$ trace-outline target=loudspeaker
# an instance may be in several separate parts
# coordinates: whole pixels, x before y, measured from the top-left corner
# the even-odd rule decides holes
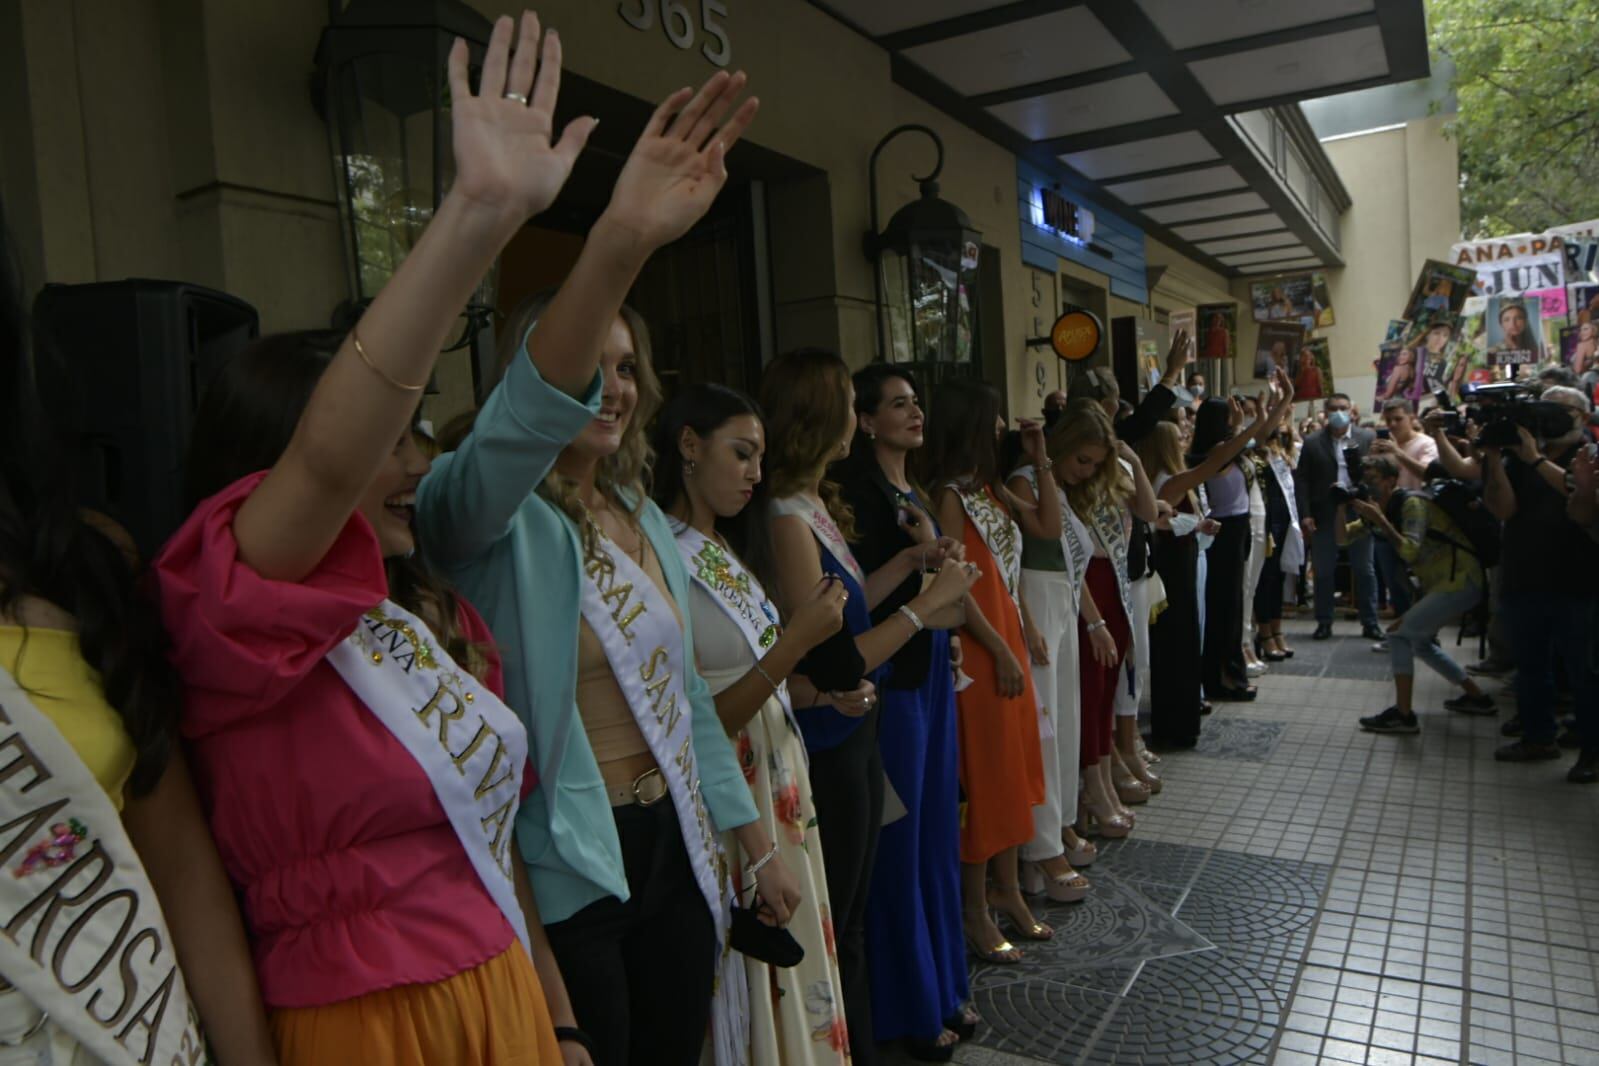
[[[228,294],[181,282],[131,278],[126,281],[44,286],[34,303],[35,370],[40,399],[68,455],[81,505],[106,514],[127,528],[145,558],[149,560],[182,521],[184,453],[197,404],[216,367],[259,336],[259,315],[251,305]]]

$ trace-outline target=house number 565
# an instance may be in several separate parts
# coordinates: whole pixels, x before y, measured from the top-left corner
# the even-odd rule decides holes
[[[695,45],[696,28],[708,39],[700,49],[705,58],[718,67],[728,66],[731,56],[731,47],[724,21],[728,13],[726,3],[721,0],[699,0],[699,22],[696,26],[689,6],[679,0],[621,0],[618,11],[624,21],[637,30],[647,31],[659,20],[667,38],[675,47],[687,51]]]

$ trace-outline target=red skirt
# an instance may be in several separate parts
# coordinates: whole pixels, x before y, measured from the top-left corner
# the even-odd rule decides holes
[[[1087,767],[1110,755],[1112,750],[1116,685],[1128,683],[1126,657],[1131,644],[1130,626],[1122,605],[1118,584],[1112,563],[1107,557],[1094,557],[1090,562],[1085,583],[1118,649],[1118,662],[1112,667],[1101,666],[1093,656],[1090,636],[1082,616],[1078,618],[1081,731],[1080,765]]]

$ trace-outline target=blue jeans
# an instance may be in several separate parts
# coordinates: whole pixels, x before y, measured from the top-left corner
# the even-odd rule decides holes
[[[1324,526],[1318,525],[1311,539],[1311,559],[1315,572],[1315,618],[1318,623],[1331,623],[1333,619],[1336,569],[1339,549],[1332,523]],[[1376,583],[1372,539],[1371,535],[1361,535],[1346,545],[1353,579],[1356,606],[1361,626],[1377,625],[1376,596]]]
[[[1575,705],[1578,733],[1586,750],[1599,749],[1599,683],[1592,659],[1592,628],[1596,622],[1594,597],[1584,595],[1504,590],[1502,603],[1509,620],[1517,668],[1515,686],[1524,739],[1530,743],[1551,743],[1557,735],[1557,723],[1554,711],[1553,669],[1556,653],[1565,667]]]
[[[1472,609],[1481,600],[1482,590],[1476,583],[1469,583],[1459,590],[1427,592],[1405,612],[1398,629],[1388,635],[1388,644],[1393,673],[1397,675],[1414,675],[1414,660],[1418,657],[1445,679],[1457,686],[1463,684],[1467,676],[1465,671],[1442,647],[1437,638],[1441,628]]]
[[[1374,559],[1388,592],[1388,601],[1396,615],[1403,615],[1415,600],[1408,570],[1393,543],[1386,537],[1374,536]]]

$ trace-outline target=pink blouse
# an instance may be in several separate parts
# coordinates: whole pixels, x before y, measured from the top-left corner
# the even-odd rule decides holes
[[[182,726],[197,783],[223,863],[242,899],[264,1000],[272,1008],[322,1006],[393,986],[436,982],[483,963],[511,946],[515,934],[482,885],[420,766],[325,661],[325,656],[388,591],[383,561],[371,524],[355,513],[319,566],[300,583],[269,581],[240,561],[232,525],[237,509],[264,475],[254,474],[200,505],[153,564],[175,663],[187,687]],[[481,618],[462,600],[461,623],[469,639],[487,644],[491,637]],[[503,693],[499,659],[495,656],[487,685]]]

